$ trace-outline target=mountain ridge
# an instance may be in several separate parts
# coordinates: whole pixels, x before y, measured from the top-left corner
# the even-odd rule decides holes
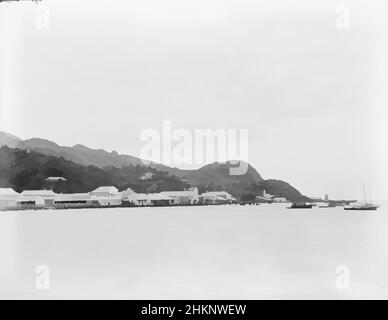
[[[7,145],[8,147],[31,151],[44,155],[58,158],[62,158],[66,160],[82,166],[92,166],[107,171],[116,168],[122,174],[126,173],[123,169],[132,166],[146,168],[160,172],[166,172],[170,176],[174,176],[187,183],[193,186],[197,186],[201,192],[216,190],[225,190],[236,197],[240,198],[248,194],[260,194],[265,188],[267,192],[282,196],[285,196],[291,200],[307,200],[308,198],[304,196],[296,189],[286,182],[279,180],[272,179],[264,180],[254,167],[247,163],[247,172],[242,175],[229,175],[230,168],[235,166],[231,161],[210,163],[194,170],[183,170],[166,166],[161,164],[151,162],[147,166],[144,161],[136,157],[130,155],[120,154],[115,151],[109,152],[102,149],[93,149],[81,144],[76,144],[71,147],[67,146],[61,146],[54,142],[49,140],[38,138],[34,138],[23,140],[4,132],[0,132],[0,145]]]
[[[11,134],[1,131],[0,132],[0,147],[4,145],[6,145],[10,147],[14,147],[18,145],[18,143],[22,141],[23,140]]]

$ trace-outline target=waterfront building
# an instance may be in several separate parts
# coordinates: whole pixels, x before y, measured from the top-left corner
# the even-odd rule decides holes
[[[55,208],[71,208],[92,207],[96,207],[100,205],[100,202],[99,202],[97,197],[93,196],[92,196],[88,193],[77,193],[73,194],[61,194],[56,197],[55,200],[54,204]]]
[[[90,195],[98,197],[107,197],[118,196],[119,194],[119,192],[117,188],[113,186],[102,186],[90,192]]]
[[[20,194],[15,191],[11,188],[0,188],[0,210],[3,209],[5,209],[9,207],[13,207],[16,206],[16,201]]]
[[[266,190],[264,189],[261,195],[256,196],[255,201],[256,202],[261,203],[265,203],[282,202],[287,202],[287,199],[277,195],[272,195],[266,192]],[[285,201],[282,200],[286,199],[285,200]]]
[[[170,197],[174,200],[174,204],[180,205],[197,204],[199,201],[198,189],[196,187],[192,187],[188,189],[183,191],[164,191],[160,193],[161,195]]]
[[[284,197],[278,196],[274,196],[272,199],[274,203],[283,203],[290,202]]]
[[[120,206],[122,203],[121,197],[119,196],[115,196],[117,197],[97,197],[97,199],[100,205],[103,206]]]
[[[174,199],[162,193],[156,193],[146,194],[142,193],[138,194],[129,188],[121,193],[121,198],[124,205],[129,206],[146,206],[155,205],[159,206],[166,205],[174,205]]]
[[[5,197],[18,197],[19,195],[19,193],[15,191],[11,188],[0,188],[0,198]]]
[[[149,196],[150,205],[159,206],[166,206],[175,204],[173,198],[162,193],[155,193],[147,195]]]
[[[54,200],[52,199],[45,199],[44,197],[36,195],[23,195],[16,200],[16,204],[15,208],[18,209],[42,209],[48,206],[48,205],[53,206]]]
[[[42,198],[43,200],[43,205],[47,207],[53,207],[54,205],[55,198],[57,194],[51,190],[25,190],[19,195],[21,195],[20,200],[22,202],[34,202],[34,198],[35,199],[37,200],[35,202],[40,204]]]
[[[121,192],[121,196],[122,202],[125,206],[143,206],[150,205],[150,197],[146,194],[139,193],[141,194],[139,194],[135,192],[130,188],[126,190]]]
[[[212,192],[208,192],[202,193],[199,197],[199,199],[200,203],[207,204],[221,204],[234,203],[238,201],[231,195],[228,192],[224,191],[210,191]]]

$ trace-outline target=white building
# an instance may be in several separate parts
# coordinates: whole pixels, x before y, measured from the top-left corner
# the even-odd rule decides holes
[[[26,195],[19,197],[16,201],[16,208],[25,209],[38,209],[43,208],[48,206],[52,207],[54,204],[54,200],[52,199],[46,199],[40,196],[32,195]]]
[[[174,203],[174,199],[171,197],[161,193],[151,193],[153,194],[148,194],[149,198],[150,204],[156,206],[173,205]]]
[[[272,195],[268,193],[267,194],[265,189],[264,188],[262,195],[263,196],[256,196],[256,199],[254,199],[258,202],[271,203],[273,202],[278,203],[284,203],[289,201],[284,197],[276,195]]]
[[[99,202],[97,197],[93,196],[92,196],[88,193],[76,193],[72,194],[61,194],[56,197],[55,200],[54,204],[56,208],[67,208],[88,207],[96,206],[100,205],[100,202]]]
[[[141,194],[136,193],[131,189],[129,188],[121,193],[121,197],[124,204],[138,206],[162,205],[173,205],[174,203],[174,199],[162,193],[153,193],[149,194],[139,193]]]
[[[284,197],[278,196],[274,196],[272,199],[274,203],[283,203],[290,202]]]
[[[0,188],[0,198],[5,197],[18,197],[19,195],[19,193],[15,191],[11,188]]]
[[[147,194],[141,193],[139,194],[135,194],[133,199],[132,202],[134,205],[139,206],[144,206],[151,205],[151,200],[149,195]]]
[[[164,191],[160,193],[161,195],[170,197],[174,200],[174,204],[180,205],[187,204],[195,204],[199,202],[199,199],[198,190],[196,187],[192,187],[188,189],[183,191]]]
[[[98,197],[107,197],[118,196],[119,194],[119,192],[117,188],[113,186],[102,186],[90,192],[90,195]]]
[[[14,208],[17,209],[32,209],[41,208],[49,206],[53,206],[54,200],[57,195],[51,190],[26,190],[19,194],[10,188],[0,188],[0,209]]]
[[[51,190],[23,190],[20,195],[23,196],[39,196],[48,199],[54,199],[57,195],[56,193]]]
[[[42,198],[45,206],[50,207],[54,205],[55,197],[59,196],[54,192],[51,190],[25,190],[19,195],[22,196],[18,199],[22,202],[26,202],[24,203],[31,202],[31,205],[35,198],[36,205],[37,204],[41,205],[40,204]]]
[[[120,196],[112,196],[108,197],[97,197],[97,200],[101,206],[119,206],[122,204],[122,200]]]
[[[139,193],[141,194],[139,194],[135,192],[130,188],[126,190],[121,192],[121,198],[124,204],[137,206],[141,206],[150,205],[150,197],[146,194]]]
[[[44,180],[50,182],[57,182],[61,181],[63,182],[68,180],[62,177],[48,177]]]
[[[145,205],[141,202],[137,202],[139,194],[135,192],[130,188],[128,188],[128,189],[121,192],[121,198],[123,202],[123,203],[135,205]]]
[[[143,180],[141,181],[152,179],[152,178],[154,174],[152,172],[148,172],[146,173],[138,179],[141,180]]]
[[[210,191],[212,192],[207,192],[200,195],[200,202],[206,204],[217,204],[228,203],[232,203],[237,201],[234,197],[227,192],[225,191]]]
[[[264,189],[261,196],[256,196],[256,199],[255,197],[256,202],[268,203],[272,203],[275,196],[270,194],[266,193],[266,190]]]
[[[0,188],[0,210],[3,209],[5,209],[11,207],[15,207],[17,203],[16,204],[17,198],[21,195],[15,191],[11,188]]]

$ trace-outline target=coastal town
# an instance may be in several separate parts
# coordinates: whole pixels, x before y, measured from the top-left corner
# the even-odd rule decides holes
[[[267,193],[265,188],[260,195],[256,195],[254,199],[249,201],[242,201],[237,199],[226,191],[209,191],[199,194],[198,187],[190,187],[185,190],[171,191],[164,191],[152,193],[138,193],[130,188],[120,191],[116,186],[101,186],[91,191],[84,193],[57,193],[51,188],[36,190],[24,190],[20,193],[11,188],[0,188],[0,211],[40,210],[49,209],[67,209],[96,208],[141,207],[182,206],[234,205],[252,205],[282,203],[293,203],[289,208],[310,209],[315,206],[322,208],[332,208],[340,206],[347,210],[376,210],[378,205],[367,204],[366,200],[364,205],[357,204],[354,206],[349,207],[349,205],[354,204],[357,200],[330,200],[327,195],[323,198],[311,198],[310,203],[302,202],[294,202],[282,196],[274,195]],[[52,186],[59,181],[65,181],[66,179],[62,177],[48,177],[46,181],[53,182]]]
[[[94,190],[84,193],[56,193],[50,188],[39,190],[24,190],[20,193],[11,188],[0,188],[0,210],[62,209],[81,208],[118,207],[167,206],[211,205],[238,204],[245,204],[238,200],[229,193],[225,191],[210,191],[199,194],[197,187],[192,187],[179,191],[165,191],[154,193],[138,193],[130,188],[120,191],[114,186],[100,186]],[[253,203],[284,203],[289,201],[284,197],[269,194],[264,190],[262,194],[257,196]],[[66,179],[61,177],[47,177],[47,181],[57,182]]]
[[[215,191],[198,194],[198,189],[194,187],[183,191],[165,191],[157,193],[137,193],[129,188],[120,192],[115,186],[102,186],[90,192],[86,193],[58,194],[51,190],[25,190],[19,193],[10,188],[0,188],[0,210],[18,210],[41,209],[60,209],[83,208],[116,207],[166,206],[205,205],[233,204],[238,202],[235,198],[225,191]]]
[[[165,191],[150,193],[137,193],[131,187],[121,191],[115,186],[101,186],[89,192],[81,193],[58,193],[53,190],[57,182],[67,181],[67,179],[60,177],[48,177],[44,180],[49,187],[44,189],[28,190],[24,190],[20,193],[9,187],[0,187],[0,211],[40,210],[49,209],[103,208],[110,207],[114,208],[123,207],[150,207],[173,206],[189,206],[230,205],[234,204],[243,205],[254,205],[292,202],[291,206],[286,208],[293,209],[310,209],[315,206],[322,208],[333,208],[338,206],[342,207],[346,210],[377,210],[379,205],[367,203],[364,190],[364,203],[356,203],[356,200],[330,200],[327,193],[323,199],[318,197],[312,197],[309,202],[297,202],[291,201],[283,196],[268,194],[264,188],[261,194],[254,196],[254,199],[247,201],[238,200],[225,190],[213,191],[207,191],[200,194],[197,187],[192,186],[184,190]],[[151,179],[147,174],[139,178],[142,179]]]

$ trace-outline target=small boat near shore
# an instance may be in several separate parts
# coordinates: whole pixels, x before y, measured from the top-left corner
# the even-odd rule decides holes
[[[295,202],[289,207],[286,208],[289,209],[311,209],[313,206],[313,204],[308,204],[304,202]]]
[[[364,203],[355,203],[355,204],[344,207],[344,210],[348,210],[369,211],[376,211],[379,206],[380,205],[369,203],[367,203],[366,196],[365,188],[365,184],[363,182],[363,189],[364,199]]]
[[[319,205],[319,208],[333,208],[338,206],[334,203],[331,202],[326,205]]]
[[[366,204],[357,204],[345,207],[344,206],[344,210],[378,210],[376,209],[380,206],[379,205],[364,203]]]

